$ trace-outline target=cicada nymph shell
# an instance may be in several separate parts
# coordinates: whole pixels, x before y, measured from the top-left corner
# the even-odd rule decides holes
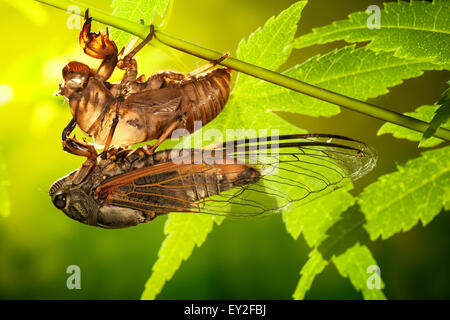
[[[97,147],[104,147],[105,152],[111,146],[125,147],[134,144],[157,139],[152,151],[177,129],[185,129],[186,133],[192,133],[197,127],[193,124],[197,121],[204,125],[214,119],[225,108],[231,89],[231,69],[217,66],[218,61],[187,74],[172,72],[163,72],[152,75],[147,79],[144,75],[138,76],[137,63],[133,56],[153,38],[153,28],[145,40],[126,56],[121,57],[116,45],[107,33],[91,33],[91,19],[86,11],[86,21],[80,33],[79,42],[85,53],[89,56],[103,60],[98,69],[92,69],[83,63],[74,61],[67,64],[63,70],[63,80],[59,87],[59,92],[69,103],[73,119],[64,131],[67,137],[77,124],[83,132],[92,137]],[[121,81],[117,83],[111,83],[107,81],[117,67],[125,71]],[[224,55],[220,60],[228,56]]]

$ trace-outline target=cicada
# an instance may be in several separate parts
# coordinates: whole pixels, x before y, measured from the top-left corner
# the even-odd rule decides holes
[[[177,129],[186,129],[189,134],[195,130],[194,122],[199,121],[204,125],[216,117],[224,108],[229,96],[231,69],[217,66],[220,61],[226,58],[227,54],[218,60],[187,74],[172,72],[163,72],[152,75],[147,79],[144,75],[138,76],[137,63],[134,57],[152,38],[154,34],[153,26],[145,40],[123,57],[125,48],[119,53],[115,42],[109,38],[108,29],[105,34],[91,32],[91,19],[86,11],[85,22],[79,36],[79,42],[85,53],[91,57],[102,59],[102,63],[96,70],[83,63],[75,61],[69,62],[62,70],[63,79],[57,94],[62,95],[69,103],[73,118],[63,132],[63,148],[68,151],[65,144],[67,138],[77,124],[84,133],[93,138],[95,145],[104,146],[105,152],[111,146],[126,146],[156,139],[158,141],[150,148],[151,152]],[[116,68],[124,70],[124,74],[120,82],[111,84],[108,80]]]
[[[233,140],[203,148],[173,149],[147,153],[140,148],[134,150],[113,148],[107,151],[105,158],[97,156],[95,149],[86,144],[74,147],[86,150],[86,155],[92,153],[87,162],[92,161],[92,165],[86,165],[55,182],[50,189],[50,196],[54,205],[69,217],[85,224],[106,228],[123,228],[149,222],[161,215],[170,213],[222,215],[232,217],[242,217],[263,216],[279,212],[291,206],[297,206],[316,199],[367,173],[376,165],[376,152],[364,143],[346,137],[324,134],[295,134],[297,135],[272,136],[261,138]],[[77,145],[76,139],[69,142]]]

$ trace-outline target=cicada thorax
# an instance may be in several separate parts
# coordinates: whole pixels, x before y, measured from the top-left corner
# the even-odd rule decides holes
[[[69,103],[71,112],[74,119],[82,131],[95,138],[95,132],[97,131],[98,127],[109,111],[111,106],[114,104],[114,98],[110,92],[101,81],[94,77],[90,77],[87,83],[86,89],[75,93],[69,98]]]

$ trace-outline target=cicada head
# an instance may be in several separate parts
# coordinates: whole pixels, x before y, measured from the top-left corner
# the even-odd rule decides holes
[[[92,76],[92,71],[89,66],[77,61],[72,61],[67,64],[63,69],[62,73],[63,77],[63,80],[59,86],[59,92],[57,93],[68,99],[74,93],[81,90],[86,87],[88,81],[90,76]]]
[[[56,181],[50,188],[49,194],[55,207],[61,210],[69,217],[83,223],[87,223],[91,215],[95,215],[99,208],[99,206],[92,197],[88,195],[80,185],[73,185],[73,179],[76,172],[73,172],[68,175]]]
[[[78,184],[73,183],[77,170],[70,174],[54,182],[50,189],[49,194],[54,205],[63,212],[70,218],[85,224],[106,228],[124,228],[151,221],[155,216],[152,214],[147,214],[139,210],[135,210],[131,208],[109,205],[98,199],[93,191],[96,177],[91,174],[82,182]]]

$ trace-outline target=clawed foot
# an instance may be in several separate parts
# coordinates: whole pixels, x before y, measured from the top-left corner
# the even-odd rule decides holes
[[[153,25],[150,25],[150,31],[146,38],[137,46],[129,53],[124,57],[119,60],[117,66],[118,68],[123,70],[130,69],[135,69],[137,68],[135,59],[132,58],[147,44],[151,41],[153,37],[155,32],[154,27]],[[124,54],[125,48],[124,48],[119,52],[119,57],[120,57]]]
[[[228,52],[227,52],[223,54],[220,58],[216,60],[213,60],[209,63],[211,63],[213,67],[214,66],[221,63],[223,61],[229,57],[230,53]]]
[[[156,145],[150,146],[151,145],[146,145],[142,147],[142,151],[147,155],[153,155],[157,146]]]
[[[81,141],[77,140],[74,135],[74,137],[66,137],[62,142],[63,146],[63,150],[72,154],[85,157],[89,159],[90,160],[96,160],[96,159],[98,155],[96,150],[92,144],[90,144],[86,141]]]
[[[103,59],[111,55],[117,55],[118,51],[115,42],[109,39],[109,33],[107,28],[105,35],[100,32],[96,33],[91,33],[91,26],[92,18],[90,18],[88,10],[86,10],[85,17],[85,22],[79,36],[79,41],[80,45],[86,54],[92,57],[99,59]]]
[[[216,65],[220,64],[221,63],[226,59],[228,58],[230,54],[228,52],[224,54],[218,59],[209,61],[209,64],[205,65],[200,67],[195,70],[191,71],[189,74],[191,77],[200,75],[205,73],[216,67]],[[227,67],[226,70],[230,71],[231,73],[231,69]]]
[[[131,58],[128,55],[124,57],[125,58],[119,60],[117,64],[117,67],[122,70],[137,69],[137,64],[136,60]],[[123,55],[123,48],[122,51],[119,53],[119,57],[122,53]]]
[[[96,164],[97,158],[97,153],[94,147],[90,144],[85,141],[78,141],[75,137],[66,137],[62,142],[64,151],[77,155],[86,157],[87,158],[83,163],[76,173],[72,181],[73,185],[77,185],[84,181]]]

